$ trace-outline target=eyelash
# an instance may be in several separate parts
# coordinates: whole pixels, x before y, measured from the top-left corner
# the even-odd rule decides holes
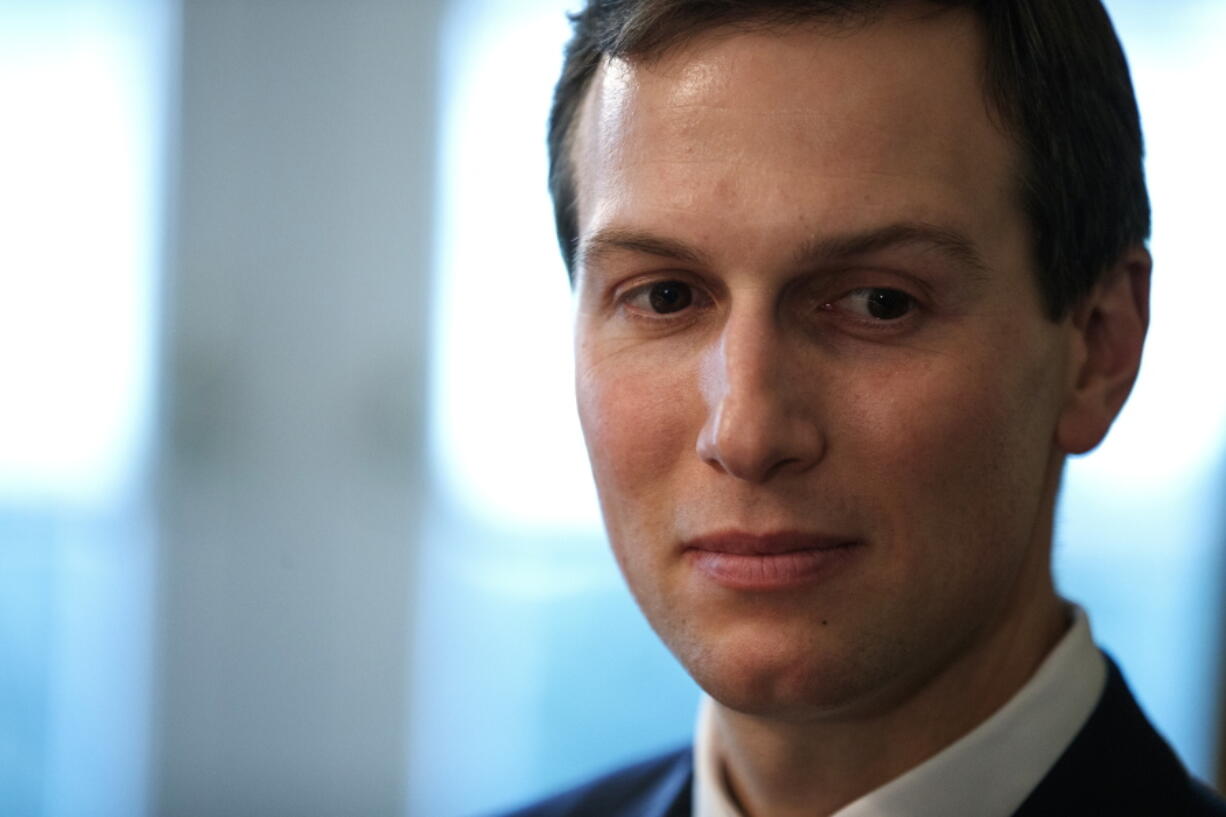
[[[835,311],[835,305],[856,296],[870,296],[874,294],[882,295],[887,293],[902,296],[905,300],[905,311],[896,318],[884,318],[859,315],[854,317],[870,326],[883,327],[900,325],[920,307],[920,303],[917,297],[906,291],[897,287],[860,287],[849,291],[837,298],[822,304],[820,309],[827,311]],[[866,311],[872,312],[872,301],[866,301]]]
[[[633,319],[657,324],[670,323],[689,316],[697,309],[701,309],[713,302],[702,287],[678,277],[658,278],[629,286],[622,293],[615,295],[615,301]],[[653,288],[675,283],[688,289],[692,301],[674,313],[657,313],[646,303],[634,307],[633,300],[649,298]]]
[[[839,314],[864,331],[881,333],[898,332],[912,324],[923,307],[921,299],[904,288],[897,286],[863,286],[841,291],[835,298],[820,297],[812,299],[816,306],[812,308],[818,312]],[[693,318],[695,312],[708,306],[714,301],[703,288],[680,277],[654,279],[631,285],[613,296],[615,303],[630,319],[660,328]],[[838,304],[852,297],[873,293],[896,293],[907,299],[907,310],[897,318],[885,319],[870,317],[839,308]],[[637,306],[632,303],[636,300],[645,301],[655,288],[668,284],[676,284],[687,288],[693,300],[677,311],[670,313],[656,312],[646,301]]]

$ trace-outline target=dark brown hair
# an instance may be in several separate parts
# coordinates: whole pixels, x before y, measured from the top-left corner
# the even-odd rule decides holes
[[[985,89],[992,107],[1019,148],[1021,204],[1033,231],[1036,273],[1049,316],[1056,320],[1078,303],[1125,250],[1146,240],[1151,225],[1142,159],[1143,149],[1139,117],[1125,56],[1101,0],[932,0],[936,6],[970,8],[979,16],[986,38]],[[570,153],[571,137],[583,99],[601,60],[607,57],[651,58],[699,33],[722,25],[782,26],[812,21],[869,22],[891,2],[887,0],[592,0],[571,18],[574,30],[554,96],[549,126],[550,182],[559,242],[572,278],[577,238],[576,183]]]

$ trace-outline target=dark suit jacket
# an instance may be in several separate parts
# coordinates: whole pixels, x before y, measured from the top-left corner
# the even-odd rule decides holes
[[[1045,777],[1015,813],[1016,817],[1226,817],[1226,802],[1190,776],[1141,711],[1115,664],[1109,661],[1109,672],[1104,694],[1081,731]],[[530,807],[515,812],[506,817],[691,817],[692,751],[687,747],[624,769]]]

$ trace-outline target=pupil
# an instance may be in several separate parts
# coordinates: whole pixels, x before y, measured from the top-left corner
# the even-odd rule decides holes
[[[649,298],[652,309],[658,313],[665,314],[679,311],[690,305],[692,298],[692,294],[688,285],[678,282],[666,282],[653,286],[649,294]]]
[[[870,314],[880,320],[892,320],[903,316],[909,311],[911,303],[910,296],[897,290],[884,289],[872,290],[867,301],[867,307]]]

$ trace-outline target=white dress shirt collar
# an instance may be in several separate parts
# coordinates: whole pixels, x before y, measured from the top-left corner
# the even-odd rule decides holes
[[[953,815],[1004,817],[1013,814],[1056,762],[1089,717],[1101,695],[1107,676],[1105,660],[1094,644],[1086,613],[1074,606],[1072,626],[1024,686],[996,712],[969,733],[909,771],[842,808],[830,817],[946,817]],[[696,730],[693,817],[744,817],[731,801],[724,786],[714,743],[714,703],[703,695]]]

